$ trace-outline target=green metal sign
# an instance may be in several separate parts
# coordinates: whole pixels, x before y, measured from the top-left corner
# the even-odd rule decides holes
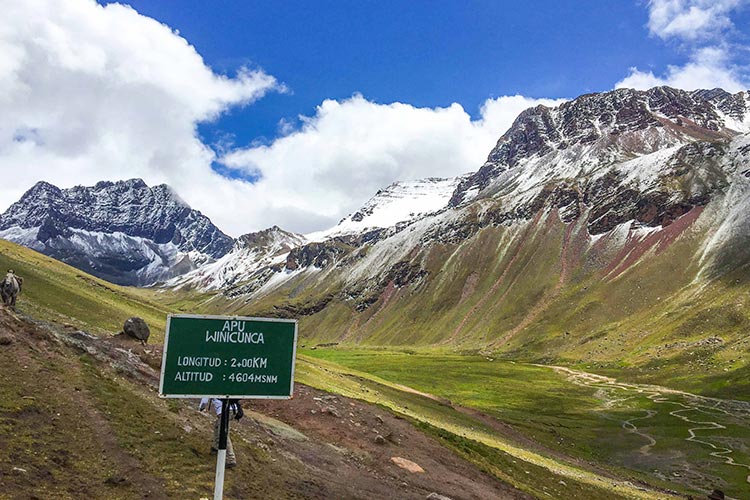
[[[297,335],[297,321],[265,318],[183,315],[170,315],[168,319],[163,354],[160,385],[160,396],[173,398],[190,397],[239,398],[263,398],[286,399],[292,396]]]

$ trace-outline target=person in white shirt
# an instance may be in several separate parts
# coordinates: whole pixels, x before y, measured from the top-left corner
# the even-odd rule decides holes
[[[222,400],[215,398],[203,398],[200,403],[199,407],[199,411],[204,411],[211,403],[217,416],[214,427],[214,435],[213,444],[211,449],[212,453],[218,452],[219,446],[220,431],[222,408]],[[226,460],[226,468],[232,468],[236,466],[237,462],[232,443],[227,431]],[[239,420],[243,414],[241,406],[236,401],[230,402],[229,410],[235,412],[235,419]]]

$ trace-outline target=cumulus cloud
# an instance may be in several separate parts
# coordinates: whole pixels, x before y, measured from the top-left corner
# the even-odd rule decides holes
[[[272,90],[284,90],[273,77],[258,69],[242,68],[232,77],[214,73],[189,43],[168,27],[119,3],[100,7],[94,0],[29,0],[22,2],[5,2],[0,24],[0,168],[3,178],[0,203],[4,208],[41,178],[63,186],[94,183],[99,180],[142,177],[149,183],[167,182],[191,192],[184,197],[193,201],[199,198],[197,186],[210,190],[227,191],[226,180],[210,168],[215,154],[196,137],[196,124],[216,117],[229,107],[247,105]]]
[[[748,48],[736,43],[736,31],[731,17],[734,12],[749,4],[750,0],[652,0],[648,3],[649,13],[648,26],[650,33],[664,40],[678,41],[680,49],[689,53],[688,62],[682,65],[669,65],[662,74],[642,70],[636,67],[630,68],[630,74],[615,86],[645,89],[660,85],[665,85],[685,89],[711,88],[720,87],[733,93],[750,87],[746,66],[741,61]]]
[[[547,99],[532,99],[521,96],[507,96],[488,100],[482,105],[480,118],[474,121],[459,103],[443,108],[419,108],[403,103],[381,104],[371,102],[359,94],[343,101],[325,100],[312,117],[301,117],[302,126],[271,144],[235,151],[220,159],[228,167],[252,175],[259,175],[260,179],[252,188],[256,202],[251,215],[252,220],[267,215],[270,219],[290,228],[307,231],[333,225],[344,215],[356,209],[379,189],[397,180],[454,176],[478,169],[502,133],[522,110],[538,104],[555,105],[561,102]]]
[[[687,40],[693,40],[708,39],[721,36],[734,26],[730,16],[732,12],[743,5],[747,4],[748,0],[650,0],[649,5],[649,17],[648,26],[651,33],[663,39],[676,38]]]
[[[632,68],[628,76],[616,84],[616,88],[633,88],[641,90],[663,85],[688,90],[719,87],[730,92],[736,92],[748,89],[748,83],[742,73],[741,68],[736,65],[732,64],[728,49],[724,47],[706,47],[697,50],[693,53],[689,62],[683,66],[669,65],[664,75],[658,76],[650,71],[641,71],[637,68]]]

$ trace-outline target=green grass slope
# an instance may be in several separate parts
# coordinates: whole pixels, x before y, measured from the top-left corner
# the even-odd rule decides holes
[[[484,441],[475,434],[483,424],[473,420],[470,412],[464,422],[444,407],[427,408],[424,403],[408,402],[406,412],[417,412],[418,418],[445,431],[451,429],[459,436],[473,435],[473,439],[526,460],[531,451],[568,463],[563,457],[575,457],[587,464],[594,464],[618,476],[695,495],[710,485],[721,488],[729,495],[740,498],[747,488],[750,470],[750,454],[747,450],[749,417],[747,403],[720,404],[715,400],[702,400],[660,388],[637,385],[630,386],[598,378],[569,377],[566,372],[545,367],[474,356],[439,353],[414,353],[379,350],[334,348],[318,349],[306,352],[317,359],[343,366],[385,384],[404,384],[418,391],[436,396],[442,401],[480,410],[507,425],[490,432],[496,442]],[[703,422],[698,441],[688,441],[696,421]],[[519,451],[508,451],[504,446],[515,441]],[[725,448],[729,451],[718,456],[712,454]],[[731,457],[736,464],[728,464],[725,457]],[[670,411],[682,409],[676,416]],[[716,422],[717,426],[713,427],[706,422]],[[458,432],[451,425],[460,426]]]
[[[36,318],[67,324],[96,333],[115,333],[120,331],[125,320],[132,316],[142,317],[149,325],[155,340],[163,339],[168,307],[148,299],[136,290],[111,284],[28,248],[0,239],[0,271],[12,269],[24,279],[24,287],[17,304],[18,310]]]

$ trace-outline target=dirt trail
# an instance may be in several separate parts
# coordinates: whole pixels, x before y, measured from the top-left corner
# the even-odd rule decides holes
[[[654,385],[639,384],[619,382],[613,378],[584,372],[560,366],[544,365],[533,365],[550,368],[566,376],[569,380],[577,385],[609,389],[598,394],[604,397],[605,406],[613,407],[613,402],[624,403],[631,398],[615,398],[611,391],[623,392],[645,397],[657,404],[678,406],[677,410],[668,411],[668,415],[696,426],[687,428],[687,435],[684,440],[706,446],[712,449],[709,455],[724,461],[726,465],[743,468],[750,472],[750,464],[737,461],[730,455],[735,452],[733,448],[716,444],[707,437],[697,435],[696,431],[718,431],[726,429],[726,425],[710,420],[696,420],[684,414],[696,413],[710,416],[718,412],[740,421],[750,428],[750,402],[707,397]],[[644,410],[646,415],[622,421],[622,428],[649,441],[638,450],[644,455],[649,455],[651,450],[657,443],[657,439],[639,430],[633,422],[651,419],[659,413],[655,410]],[[720,438],[720,433],[711,434],[711,438]],[[750,474],[746,480],[750,484]]]
[[[629,432],[640,436],[647,440],[648,444],[643,445],[639,450],[641,454],[646,456],[650,455],[650,451],[657,442],[653,437],[643,432],[639,431],[637,427],[632,422],[639,420],[644,420],[652,418],[658,413],[653,410],[643,410],[647,415],[633,418],[623,421],[622,426],[623,429]]]

